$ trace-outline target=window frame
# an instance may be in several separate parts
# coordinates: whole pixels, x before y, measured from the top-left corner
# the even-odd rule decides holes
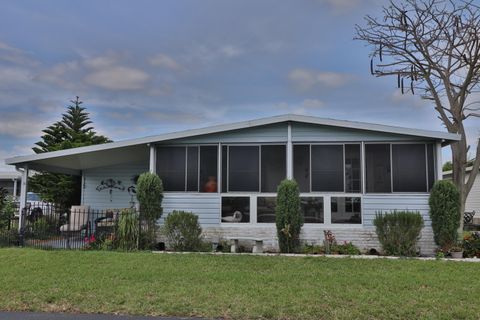
[[[155,145],[157,154],[158,148],[181,147],[185,148],[185,168],[184,187],[184,191],[170,191],[164,190],[164,193],[177,193],[186,194],[184,193],[193,194],[220,194],[221,192],[220,188],[217,185],[217,192],[212,192],[212,193],[200,191],[200,162],[201,146],[212,146],[217,147],[217,161],[218,163],[218,155],[221,151],[220,147],[222,146],[217,143],[206,143],[202,144],[198,143],[194,144],[188,143],[190,144],[159,144]],[[187,191],[188,169],[188,147],[198,147],[197,152],[197,191]],[[221,170],[218,170],[219,164],[217,163],[217,183],[219,186],[218,181],[222,182],[218,175]],[[155,161],[155,166],[157,166],[158,157]]]
[[[227,172],[226,177],[226,182],[222,179],[220,187],[218,188],[221,192],[222,196],[230,194],[256,194],[269,195],[276,194],[276,192],[262,192],[262,158],[262,145],[269,146],[285,146],[285,178],[287,177],[288,165],[287,157],[288,155],[287,147],[287,143],[283,142],[273,142],[271,143],[229,143],[221,144],[222,152],[223,152],[223,147],[226,147],[227,152],[226,161],[227,159],[226,168]],[[242,147],[244,146],[251,146],[258,147],[258,156],[259,160],[258,165],[258,191],[230,191],[229,188],[230,177],[229,173],[230,169],[230,147]],[[223,153],[222,155],[222,162],[220,166],[223,170]],[[224,187],[224,182],[226,185],[225,191],[226,192],[222,191]],[[223,171],[221,170],[220,174],[221,174],[223,178]]]
[[[307,194],[319,195],[328,194],[338,194],[336,195],[352,194],[359,195],[364,194],[364,187],[363,183],[364,179],[364,152],[363,143],[358,141],[351,142],[331,142],[293,143],[292,146],[292,150],[294,145],[309,145],[309,192],[301,192]],[[342,153],[343,161],[342,159],[343,171],[343,191],[312,191],[312,146],[317,145],[338,145],[342,146]],[[346,171],[345,164],[345,145],[358,145],[360,150],[360,192],[347,192],[346,189],[347,188],[345,178]],[[292,161],[293,163],[294,157],[292,152]],[[295,172],[293,172],[293,176],[295,176]],[[294,163],[293,166],[294,169]]]
[[[436,145],[434,141],[398,141],[394,142],[384,141],[365,141],[363,144],[363,167],[366,168],[367,164],[366,165],[365,149],[366,145],[376,144],[380,144],[389,145],[390,153],[390,184],[391,192],[367,192],[366,187],[366,183],[367,177],[365,173],[364,179],[365,183],[364,188],[364,194],[373,195],[384,195],[395,194],[399,195],[403,194],[407,195],[418,194],[429,194],[430,192],[428,189],[430,184],[429,180],[428,145],[431,144],[433,145],[432,159],[434,172],[432,184],[439,180],[436,175],[437,157],[435,146]],[[409,192],[403,191],[394,191],[393,184],[393,145],[398,145],[400,144],[404,145],[407,144],[419,144],[424,145],[425,155],[425,164],[426,162],[425,178],[427,189],[424,191],[413,191]]]

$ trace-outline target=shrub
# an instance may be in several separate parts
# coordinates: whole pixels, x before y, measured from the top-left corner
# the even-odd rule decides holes
[[[344,242],[344,244],[336,245],[333,249],[334,252],[343,255],[360,255],[361,253],[360,249],[350,242]]]
[[[475,257],[480,258],[480,232],[467,232],[464,236],[463,241],[463,245],[464,253],[465,257],[470,258],[471,258]]]
[[[11,221],[14,216],[15,210],[15,205],[13,197],[6,197],[4,201],[3,207],[0,211],[0,230],[3,229],[7,229],[12,226],[11,225]]]
[[[277,233],[280,251],[283,253],[295,252],[299,250],[300,242],[300,234],[303,223],[303,216],[301,213],[299,189],[297,183],[293,180],[287,180],[282,181],[278,187],[277,191],[276,206],[276,223]]]
[[[202,241],[201,236],[202,230],[198,221],[198,216],[190,212],[178,211],[174,211],[166,217],[164,225],[164,233],[171,247],[176,251],[197,251],[201,249]]]
[[[117,231],[116,235],[117,239],[116,238],[118,248],[122,250],[128,251],[132,250],[137,249],[138,245],[139,227],[139,221],[138,214],[132,209],[125,209],[121,211],[118,223]]]
[[[155,174],[147,172],[139,176],[136,189],[136,195],[140,205],[141,220],[144,221],[147,227],[142,237],[145,242],[147,247],[152,247],[154,244],[156,239],[155,234],[157,221],[161,216],[163,211],[161,206],[163,198],[163,185],[161,179]]]
[[[34,221],[31,227],[31,231],[34,238],[41,240],[43,240],[48,239],[53,233],[54,235],[56,225],[54,221],[46,216],[43,216]]]
[[[385,253],[389,255],[408,256],[416,256],[416,245],[422,229],[424,225],[423,219],[419,212],[401,211],[395,211],[387,214],[377,213],[375,218],[374,223],[379,241]]]
[[[2,212],[6,201],[7,195],[8,194],[6,189],[2,187],[0,187],[0,212]]]
[[[430,212],[429,212],[432,223],[432,227],[434,234],[434,241],[446,252],[453,245],[457,242],[458,233],[458,229],[460,225],[460,220],[461,216],[460,209],[460,195],[456,186],[451,181],[443,180],[435,183],[431,192],[429,200]]]

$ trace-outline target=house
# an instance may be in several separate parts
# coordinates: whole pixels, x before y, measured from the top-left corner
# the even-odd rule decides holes
[[[11,158],[6,163],[24,169],[24,177],[28,176],[28,170],[41,170],[82,176],[82,204],[98,209],[131,207],[135,202],[134,188],[137,175],[146,171],[157,173],[162,179],[165,191],[163,203],[164,216],[174,210],[184,210],[196,213],[207,236],[218,237],[247,236],[264,238],[266,247],[276,248],[275,205],[276,188],[282,179],[294,178],[299,185],[305,222],[302,232],[302,239],[310,243],[323,241],[323,230],[332,230],[338,241],[351,241],[362,249],[379,248],[373,225],[375,213],[396,210],[418,210],[426,221],[420,242],[422,254],[431,254],[435,249],[428,211],[429,191],[436,180],[442,178],[441,148],[460,139],[458,135],[448,133],[297,115],[282,115],[260,119],[79,148]],[[22,200],[27,189],[28,179],[24,179],[22,186]]]
[[[21,175],[19,172],[13,171],[9,171],[7,172],[0,172],[0,188],[4,188],[7,192],[9,196],[10,195],[16,198],[20,193],[20,187]]]
[[[475,179],[474,183],[465,203],[465,211],[470,212],[475,211],[475,223],[478,224],[480,223],[480,172]],[[452,171],[445,171],[442,178],[450,180],[452,179]],[[468,179],[470,174],[472,170],[472,167],[468,167],[466,170],[466,180]]]

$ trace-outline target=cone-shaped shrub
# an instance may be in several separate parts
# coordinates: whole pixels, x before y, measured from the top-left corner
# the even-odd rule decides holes
[[[147,229],[144,235],[145,239],[144,240],[147,247],[154,245],[155,239],[156,222],[161,216],[163,211],[161,206],[163,198],[163,185],[161,180],[158,175],[147,172],[139,176],[136,189],[136,195],[140,205],[140,219],[147,225]]]
[[[280,251],[283,253],[297,252],[299,248],[300,242],[299,240],[301,229],[303,225],[303,216],[301,212],[300,201],[300,197],[298,185],[295,180],[282,180],[277,190],[276,209],[276,221],[277,233]]]
[[[433,187],[429,199],[430,213],[430,217],[432,221],[432,227],[434,234],[434,240],[442,249],[447,250],[453,245],[455,245],[457,240],[461,214],[460,211],[460,195],[456,186],[450,180],[442,180],[436,182]]]

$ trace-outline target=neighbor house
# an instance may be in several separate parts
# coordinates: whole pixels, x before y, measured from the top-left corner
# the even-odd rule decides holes
[[[475,223],[480,225],[480,173],[478,173],[476,177],[471,190],[467,198],[465,205],[465,212],[471,212],[475,211],[475,219],[476,219]],[[447,171],[443,173],[444,179],[452,180],[452,171]],[[465,179],[468,179],[472,171],[472,167],[468,167],[466,170],[466,175]]]
[[[138,175],[146,171],[157,173],[163,181],[165,192],[163,203],[164,216],[177,209],[196,213],[207,236],[218,237],[264,237],[266,247],[276,247],[275,198],[278,184],[285,178],[293,178],[298,182],[301,194],[302,210],[305,220],[301,238],[308,243],[320,243],[323,239],[323,230],[332,230],[338,241],[351,241],[362,249],[379,248],[373,222],[376,213],[397,210],[418,210],[426,221],[420,242],[422,253],[429,254],[435,249],[428,211],[429,191],[436,180],[442,178],[441,147],[459,140],[459,135],[440,132],[296,115],[284,115],[260,119],[79,148],[11,158],[6,163],[25,169],[25,178],[29,169],[78,175],[82,177],[82,204],[94,209],[123,208],[135,205],[135,185]],[[26,191],[28,180],[22,184],[22,197]]]
[[[12,196],[16,198],[20,193],[20,187],[21,175],[19,172],[13,171],[9,171],[7,172],[0,172],[0,188],[4,188],[7,191],[8,195]]]

